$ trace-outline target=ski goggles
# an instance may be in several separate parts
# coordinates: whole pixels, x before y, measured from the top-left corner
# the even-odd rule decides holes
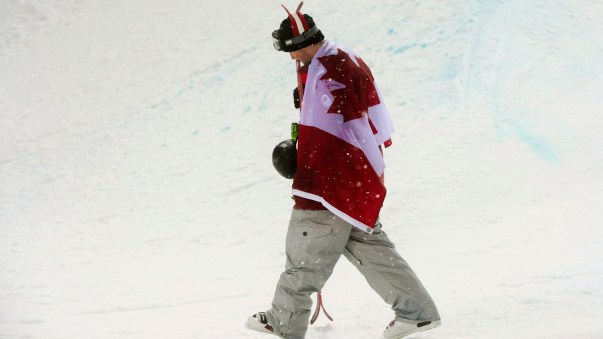
[[[279,39],[279,33],[278,35],[279,30],[275,30],[272,34],[273,44],[274,48],[278,51],[289,51],[296,50],[295,46],[309,39],[315,35],[319,30],[315,24],[313,27],[301,34],[290,39],[283,40]]]

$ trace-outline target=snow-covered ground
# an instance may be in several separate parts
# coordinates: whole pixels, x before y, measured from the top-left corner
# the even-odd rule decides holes
[[[265,338],[242,327],[247,316],[269,307],[276,281],[284,263],[284,238],[291,206],[290,182],[278,176],[269,161],[273,146],[288,136],[289,123],[298,119],[290,98],[295,83],[294,66],[288,55],[272,50],[270,34],[285,16],[277,1],[214,1],[0,0],[0,338]],[[393,146],[386,151],[388,196],[381,216],[385,228],[435,299],[443,317],[443,327],[413,338],[603,338],[603,1],[597,0],[336,1],[307,1],[304,7],[327,36],[352,48],[372,67],[397,127]],[[308,338],[377,338],[393,314],[344,258],[323,291],[326,307],[336,321],[321,320],[308,331]]]

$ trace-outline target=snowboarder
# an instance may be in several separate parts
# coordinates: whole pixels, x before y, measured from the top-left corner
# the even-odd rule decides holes
[[[352,51],[336,43],[326,40],[311,16],[301,13],[302,2],[294,13],[287,10],[288,16],[272,34],[275,50],[291,53],[290,57],[298,62],[298,78],[302,84],[297,91],[301,107],[297,146],[297,168],[293,177],[294,205],[286,239],[286,267],[279,280],[270,310],[252,315],[247,321],[246,327],[290,339],[305,338],[312,306],[311,294],[320,291],[331,274],[336,263],[342,254],[356,266],[371,286],[393,309],[395,316],[383,333],[384,338],[401,338],[409,334],[434,328],[440,325],[440,316],[432,299],[409,265],[403,260],[382,228],[378,218],[385,196],[383,147],[390,147],[393,124],[368,66]]]

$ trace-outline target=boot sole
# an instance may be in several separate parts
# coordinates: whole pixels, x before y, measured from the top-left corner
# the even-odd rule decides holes
[[[423,326],[417,327],[411,330],[404,332],[392,337],[386,337],[383,335],[381,335],[380,339],[401,339],[409,335],[425,331],[439,327],[441,324],[441,320],[436,320],[438,321],[431,321],[430,323]]]

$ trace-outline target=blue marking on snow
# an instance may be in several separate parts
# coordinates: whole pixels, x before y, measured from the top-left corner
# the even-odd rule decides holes
[[[162,102],[162,105],[161,105],[164,111],[170,111],[174,108],[173,107],[172,103],[168,100],[167,99]]]
[[[556,149],[548,142],[544,138],[540,137],[529,131],[525,128],[515,125],[515,131],[520,139],[524,142],[538,155],[542,158],[552,162],[558,162],[560,157]]]
[[[453,58],[449,58],[449,59],[442,72],[443,79],[446,80],[451,80],[457,78],[462,69],[462,65],[460,65],[458,61],[454,60]]]
[[[194,80],[190,80],[187,84],[183,86],[178,89],[172,94],[166,97],[159,102],[152,105],[151,106],[152,109],[160,108],[164,111],[172,111],[174,108],[174,104],[187,94],[192,91],[196,89],[196,83]]]
[[[231,127],[229,126],[224,126],[226,127],[222,128],[220,132],[222,133],[226,133],[231,130]]]
[[[410,49],[414,48],[418,46],[418,43],[416,42],[414,43],[402,46],[396,48],[392,46],[391,46],[389,50],[394,54],[398,54],[403,53]]]
[[[387,32],[387,35],[396,35],[397,33],[396,29],[394,28],[389,28]]]
[[[516,137],[525,144],[537,155],[543,159],[552,162],[556,162],[560,161],[561,156],[555,147],[544,137],[533,131],[533,129],[527,126],[519,120],[508,117],[503,123],[496,123],[494,126],[497,131],[505,138]]]

